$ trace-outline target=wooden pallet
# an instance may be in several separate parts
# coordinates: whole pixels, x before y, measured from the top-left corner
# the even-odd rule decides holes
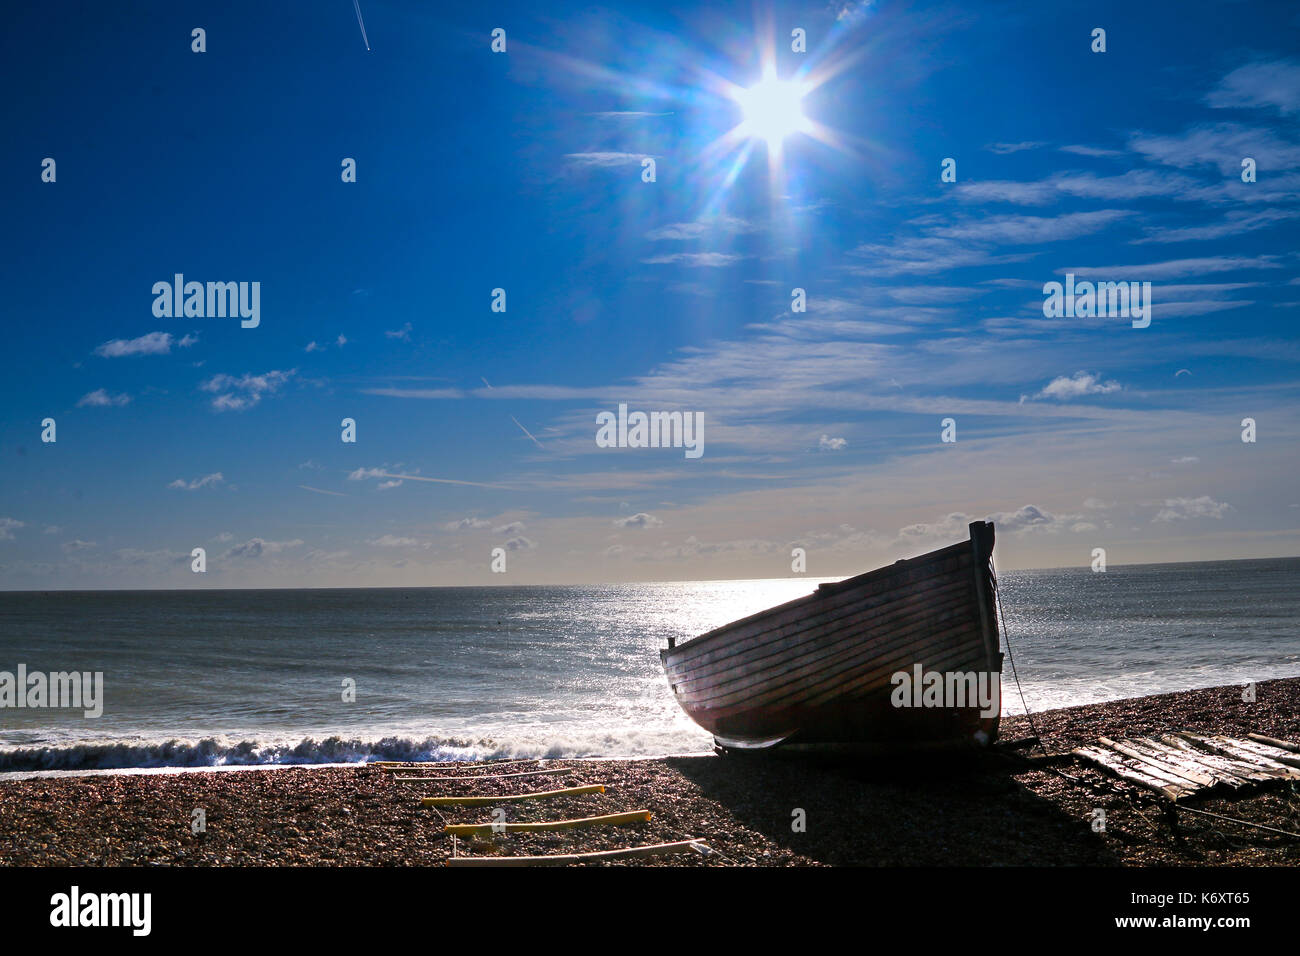
[[[1172,803],[1191,797],[1265,787],[1300,779],[1300,745],[1254,734],[1246,738],[1178,732],[1156,736],[1119,739],[1100,737],[1096,744],[1077,748],[1073,755],[1110,775],[1157,793]]]

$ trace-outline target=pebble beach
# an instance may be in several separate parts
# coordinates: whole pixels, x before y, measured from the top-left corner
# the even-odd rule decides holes
[[[1034,732],[1027,717],[1004,718],[999,746],[977,757],[879,762],[798,755],[763,757],[701,755],[629,760],[548,760],[496,765],[454,763],[420,764],[419,775],[457,778],[538,770],[569,770],[561,775],[410,784],[377,766],[303,766],[159,773],[124,773],[0,780],[0,864],[12,866],[434,866],[456,855],[492,857],[579,853],[694,839],[708,849],[622,862],[617,865],[693,866],[954,865],[1300,865],[1300,839],[1184,812],[1173,826],[1152,795],[1059,755],[1103,735],[1117,737],[1183,730],[1244,736],[1248,731],[1300,741],[1300,678],[1259,682],[1255,702],[1243,702],[1241,685],[1179,692],[1048,711],[1032,716],[1042,747],[1024,744]],[[460,793],[491,796],[598,784],[605,792],[502,805],[507,823],[543,822],[647,809],[650,821],[549,832],[516,832],[452,839],[441,831],[445,824],[491,823],[493,807],[422,807],[419,796]],[[1300,789],[1293,783],[1264,791],[1199,801],[1196,808],[1300,834]],[[1094,829],[1095,810],[1105,810],[1105,831]],[[194,833],[195,810],[202,810],[203,829]]]

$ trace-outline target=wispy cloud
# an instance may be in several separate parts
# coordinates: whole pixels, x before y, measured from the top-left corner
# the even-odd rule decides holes
[[[1184,497],[1166,499],[1163,506],[1153,519],[1153,522],[1170,522],[1201,518],[1222,519],[1231,508],[1229,504],[1217,501],[1209,496],[1201,496],[1196,498]]]
[[[247,374],[238,377],[219,373],[200,385],[200,390],[216,394],[211,403],[212,408],[218,411],[234,410],[239,411],[256,406],[265,395],[274,395],[296,375],[297,369],[284,370],[274,370],[257,375]]]
[[[689,267],[716,268],[728,266],[740,261],[746,257],[740,255],[714,252],[692,253],[681,252],[657,256],[640,260],[647,264],[681,264]]]
[[[611,168],[630,165],[639,165],[646,155],[641,153],[611,152],[598,152],[571,153],[564,156],[572,166],[593,168]]]
[[[1206,104],[1216,108],[1272,108],[1284,115],[1300,112],[1300,62],[1292,59],[1261,59],[1237,68],[1225,76],[1219,85],[1206,96]]]
[[[1054,379],[1034,397],[1061,400],[1070,400],[1089,395],[1108,394],[1122,390],[1122,386],[1118,382],[1105,380],[1098,374],[1079,370],[1071,376],[1061,376]]]
[[[1005,155],[1023,151],[1037,149],[1047,145],[1043,142],[1039,141],[1023,141],[1014,143],[994,143],[986,145],[984,148],[998,155]]]
[[[169,484],[167,488],[192,491],[207,487],[215,487],[224,481],[222,472],[215,472],[187,482],[183,479],[176,479]]]
[[[756,231],[757,226],[746,220],[729,216],[716,216],[685,222],[674,223],[656,228],[646,233],[646,239],[653,241],[676,240],[695,240],[714,233],[733,235],[743,234]]]
[[[302,485],[298,485],[299,488],[319,494],[334,496],[346,496],[344,493],[317,488],[312,486]]]
[[[639,512],[632,515],[614,520],[614,525],[621,528],[630,529],[647,529],[662,526],[664,522],[650,513]]]
[[[77,407],[119,407],[127,405],[131,400],[130,396],[126,394],[110,395],[105,389],[101,388],[83,395],[77,402]]]
[[[169,354],[173,345],[183,348],[190,347],[198,341],[197,336],[188,334],[177,340],[170,332],[150,332],[134,339],[116,339],[105,342],[95,349],[95,354],[107,358],[147,355],[162,355]]]

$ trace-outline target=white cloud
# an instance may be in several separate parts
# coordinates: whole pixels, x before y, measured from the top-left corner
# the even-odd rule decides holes
[[[844,449],[847,445],[847,440],[841,437],[832,438],[826,434],[822,434],[819,439],[818,448],[822,451],[836,451]]]
[[[1043,532],[1054,534],[1066,529],[1079,530],[1078,525],[1083,516],[1074,514],[1055,514],[1044,510],[1034,505],[1025,505],[1013,512],[996,513],[988,516],[986,520],[992,521],[998,530],[1017,534]],[[1087,526],[1084,530],[1091,530],[1091,526]]]
[[[422,543],[417,539],[409,537],[395,536],[391,534],[386,534],[367,542],[373,546],[388,548],[410,548],[421,547]]]
[[[1261,60],[1241,66],[1227,74],[1218,86],[1206,96],[1207,105],[1217,108],[1274,108],[1284,115],[1300,112],[1300,62],[1293,60]]]
[[[187,482],[182,479],[176,479],[168,485],[168,488],[193,491],[208,486],[215,486],[223,482],[223,473],[217,472]]]
[[[725,267],[741,260],[746,257],[739,255],[713,252],[693,253],[682,252],[662,255],[640,260],[646,264],[680,264],[691,267],[704,268],[714,268]]]
[[[566,154],[566,158],[573,165],[586,168],[610,168],[631,165],[639,165],[647,154],[605,151],[606,152],[590,152]]]
[[[408,321],[398,330],[386,330],[384,334],[387,338],[404,341],[410,341],[410,334],[413,329],[412,323]]]
[[[1195,518],[1206,518],[1221,519],[1232,508],[1229,504],[1216,501],[1208,495],[1195,498],[1185,497],[1166,499],[1163,507],[1154,518],[1152,522],[1170,522]]]
[[[1124,155],[1121,150],[1094,147],[1085,145],[1066,145],[1059,147],[1060,151],[1094,158],[1111,157],[1115,157]]]
[[[268,541],[259,537],[254,537],[243,543],[232,548],[226,553],[225,558],[230,559],[256,559],[264,555],[280,553],[284,551],[300,547],[305,543],[300,538],[287,541]]]
[[[456,521],[450,522],[443,525],[444,530],[453,531],[478,530],[490,528],[493,522],[473,517],[467,517]]]
[[[112,406],[119,407],[124,406],[131,401],[130,396],[126,394],[109,395],[106,390],[101,388],[86,394],[77,403],[77,407],[108,407]]]
[[[173,342],[180,347],[189,347],[198,341],[197,336],[187,335],[176,341],[171,333],[158,331],[129,340],[119,339],[111,340],[102,344],[95,349],[95,354],[107,358],[143,355],[169,355]]]
[[[1121,390],[1122,386],[1116,381],[1105,381],[1098,375],[1084,371],[1078,371],[1072,376],[1061,376],[1054,379],[1037,394],[1035,398],[1047,398],[1059,400],[1069,400],[1093,394],[1108,394]]]
[[[8,517],[0,518],[0,540],[14,539],[13,530],[24,527],[25,523],[19,520]]]
[[[258,404],[264,395],[273,395],[296,375],[296,369],[286,370],[273,370],[259,375],[245,374],[239,377],[219,373],[199,386],[202,391],[216,394],[211,403],[214,410],[245,410]]]
[[[1043,147],[1046,143],[1039,141],[1024,141],[1013,143],[995,143],[986,145],[984,148],[998,155],[1005,155],[1027,150],[1035,149]]]
[[[618,527],[632,529],[646,529],[663,525],[662,520],[650,514],[643,512],[639,512],[630,516],[613,520],[613,524]]]
[[[733,235],[752,232],[755,228],[749,221],[727,216],[708,217],[689,222],[675,223],[656,228],[646,234],[646,238],[651,241],[678,240],[682,241],[699,239],[713,232],[720,232]]]

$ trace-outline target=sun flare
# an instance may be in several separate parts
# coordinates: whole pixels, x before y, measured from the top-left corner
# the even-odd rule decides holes
[[[803,112],[803,97],[807,91],[804,84],[793,80],[781,80],[773,73],[766,73],[759,82],[733,94],[742,111],[743,121],[738,131],[742,136],[763,139],[770,149],[778,149],[786,138],[796,133],[811,131],[811,124]]]

